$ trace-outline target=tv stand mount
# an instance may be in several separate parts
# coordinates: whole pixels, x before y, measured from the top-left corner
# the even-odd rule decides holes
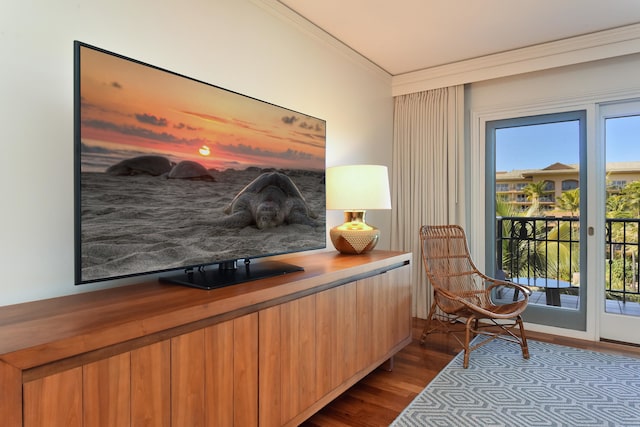
[[[282,275],[295,272],[304,271],[304,268],[296,265],[277,261],[264,261],[255,263],[251,263],[250,259],[244,259],[244,266],[238,266],[237,260],[229,261],[217,264],[217,268],[212,268],[208,270],[203,266],[186,270],[183,273],[159,278],[161,282],[193,287],[206,290],[210,290],[242,283],[255,280]]]

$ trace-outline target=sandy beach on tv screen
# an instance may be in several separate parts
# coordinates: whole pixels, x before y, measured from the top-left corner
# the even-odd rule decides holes
[[[249,255],[269,255],[325,246],[325,192],[323,172],[294,170],[285,172],[300,190],[311,210],[317,214],[316,226],[305,224],[284,224],[275,228],[259,230],[254,224],[239,228],[214,225],[217,219],[225,217],[223,210],[244,187],[264,171],[254,168],[243,171],[210,171],[216,181],[196,181],[144,175],[128,176],[114,176],[103,173],[83,173],[81,209],[82,225],[82,281],[89,281],[107,277],[128,275],[210,263],[214,260],[227,260],[240,259]]]

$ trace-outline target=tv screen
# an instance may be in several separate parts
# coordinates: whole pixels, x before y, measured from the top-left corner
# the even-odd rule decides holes
[[[80,284],[159,272],[176,272],[166,280],[201,287],[210,288],[301,269],[280,263],[250,262],[254,258],[326,248],[325,158],[326,124],[323,120],[246,96],[79,42],[74,42],[75,104],[75,284]]]

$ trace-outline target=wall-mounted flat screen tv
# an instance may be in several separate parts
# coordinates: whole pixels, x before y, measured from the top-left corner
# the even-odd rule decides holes
[[[80,284],[168,271],[160,279],[206,289],[302,269],[281,262],[253,259],[326,247],[325,158],[326,124],[324,120],[265,102],[80,42],[74,42],[75,104],[75,283]]]

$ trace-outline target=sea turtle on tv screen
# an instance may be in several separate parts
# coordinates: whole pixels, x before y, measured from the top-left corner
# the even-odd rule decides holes
[[[267,229],[286,224],[303,224],[316,226],[314,219],[318,217],[309,207],[301,192],[294,183],[287,175],[277,172],[266,172],[259,176],[241,190],[224,210],[228,216],[220,220],[220,223],[227,226],[242,227],[255,224],[258,229]]]

